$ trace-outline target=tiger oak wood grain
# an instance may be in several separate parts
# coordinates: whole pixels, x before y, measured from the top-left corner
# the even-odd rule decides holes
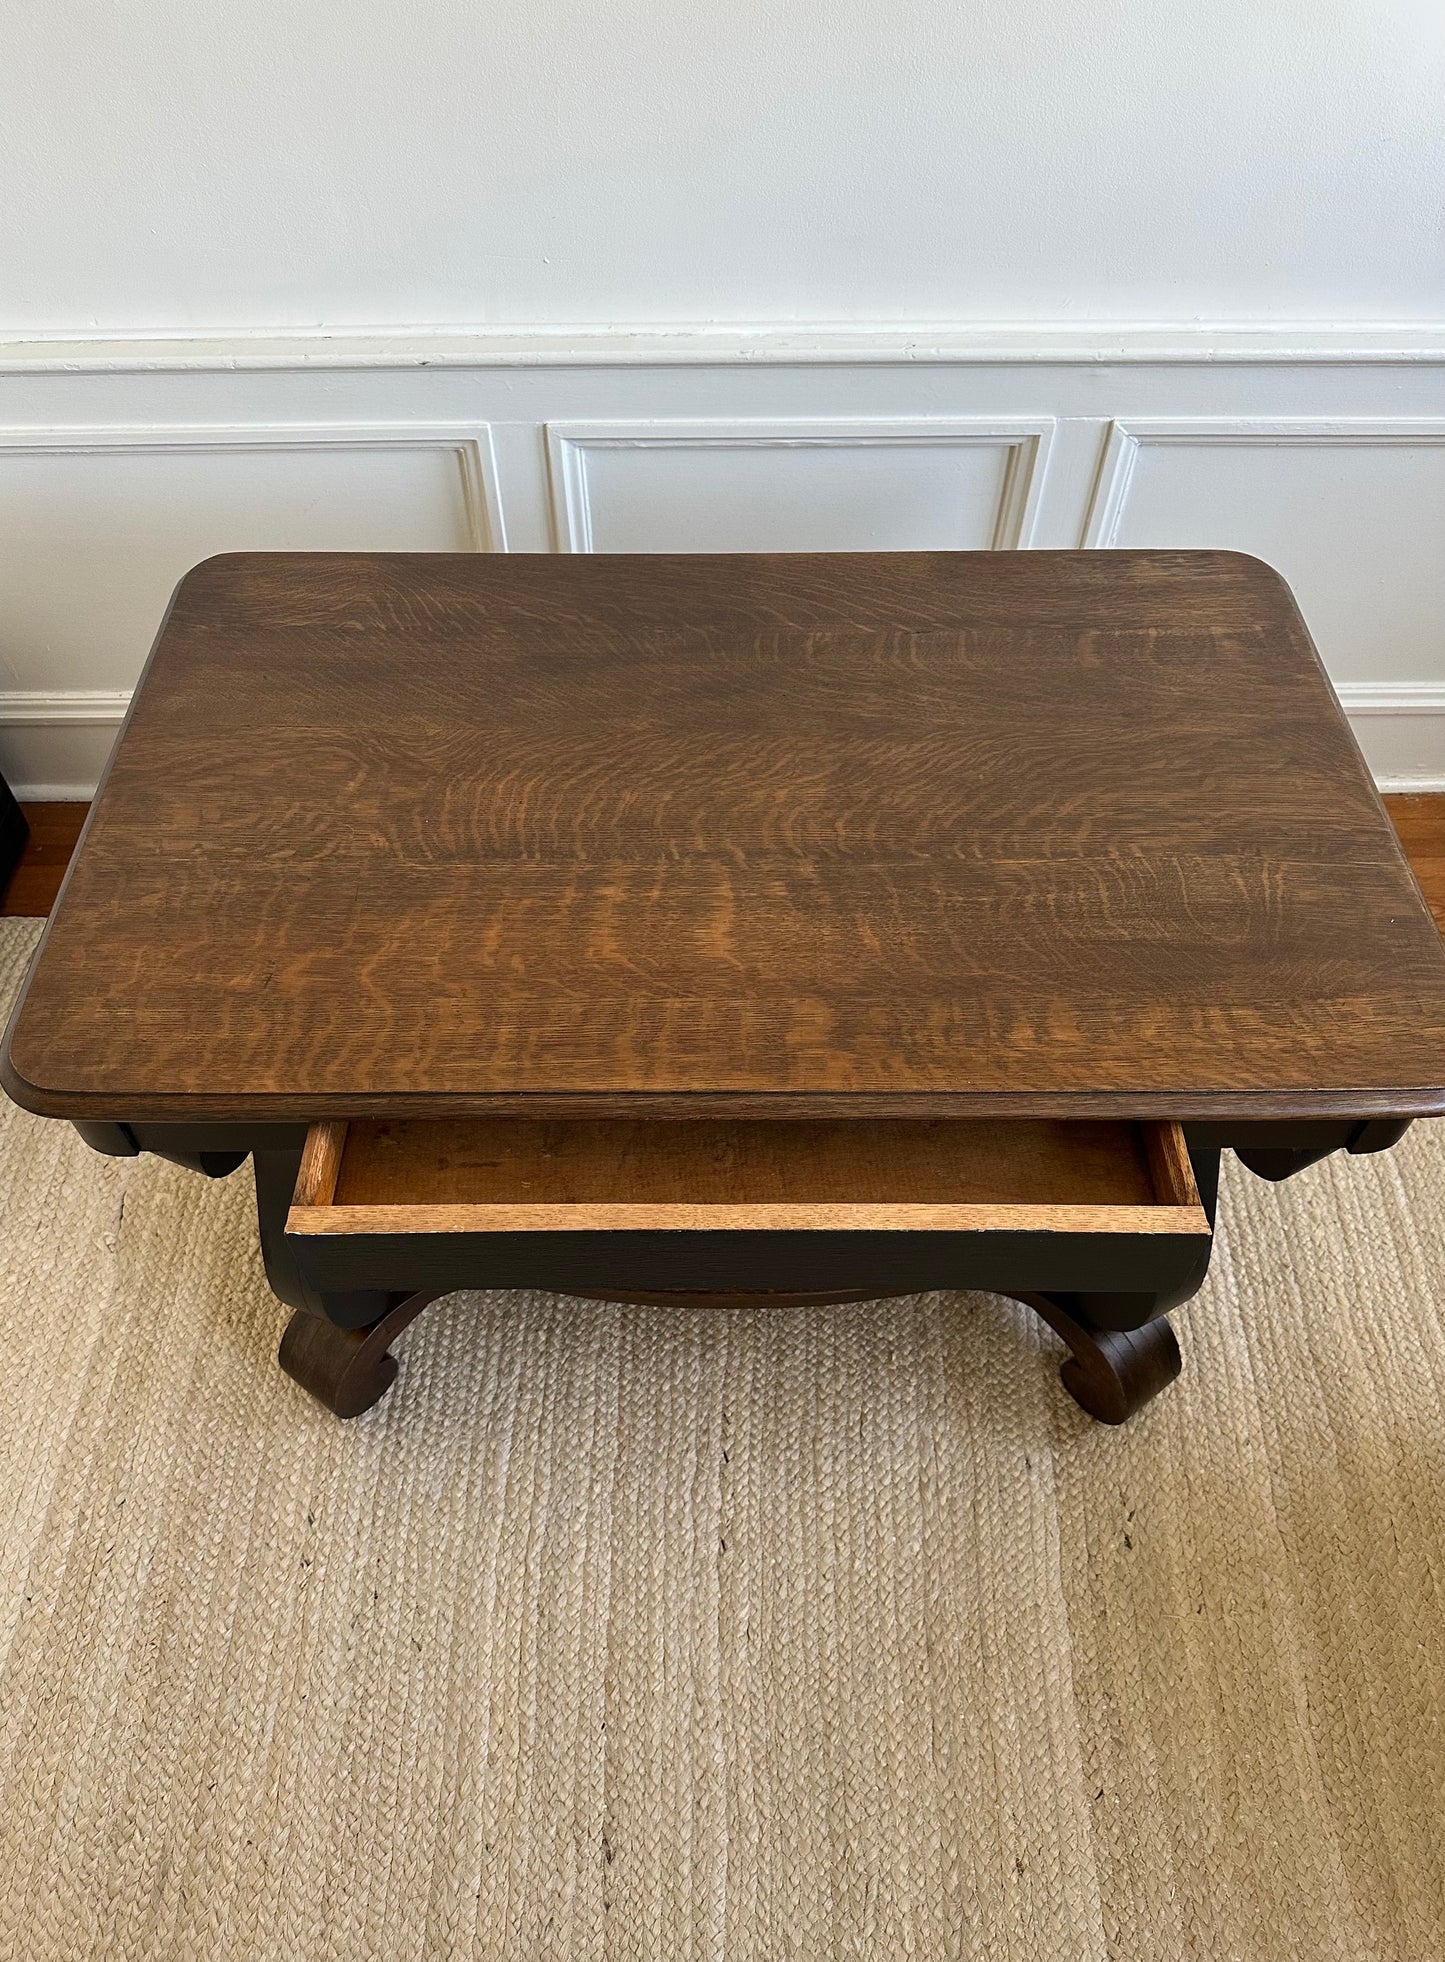
[[[45,917],[52,908],[90,806],[88,801],[65,803],[28,803],[21,806],[31,826],[31,836],[16,872],[0,901],[0,916]],[[1382,800],[1416,879],[1438,926],[1445,922],[1445,793],[1387,793]]]
[[[18,1101],[50,1115],[144,1119],[488,1114],[1305,1117],[1445,1110],[1445,955],[1286,587],[1260,563],[1230,553],[1027,553],[727,557],[240,555],[205,562],[178,589],[8,1039],[3,1081]]]

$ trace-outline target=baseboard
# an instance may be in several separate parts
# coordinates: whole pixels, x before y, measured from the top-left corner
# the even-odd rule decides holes
[[[17,802],[22,804],[89,803],[94,795],[94,786],[87,788],[84,784],[76,782],[19,784],[13,787]]]
[[[37,725],[49,727],[71,725],[106,727],[117,725],[123,720],[131,699],[130,690],[75,690],[53,691],[0,691],[0,727]]]
[[[1393,792],[1445,791],[1445,684],[1342,684],[1336,690],[1381,790]]]
[[[51,691],[0,691],[0,758],[15,796],[22,801],[42,803],[87,800],[93,795],[117,731],[129,706],[130,690],[75,690]]]

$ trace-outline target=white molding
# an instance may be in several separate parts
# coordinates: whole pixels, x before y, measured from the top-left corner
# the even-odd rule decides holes
[[[1445,321],[995,322],[903,321],[782,321],[732,324],[678,323],[365,327],[18,333],[0,336],[0,373],[27,374],[329,369],[370,369],[925,364],[1194,365],[1445,364]]]
[[[35,453],[57,454],[160,453],[175,450],[204,453],[404,449],[454,454],[459,469],[470,545],[477,552],[507,550],[505,524],[490,427],[487,423],[461,424],[409,420],[394,422],[295,422],[110,425],[0,426],[0,455]]]
[[[131,698],[131,690],[75,690],[54,691],[0,690],[0,727],[19,726],[116,726],[123,720]]]
[[[1445,683],[1401,684],[1337,683],[1335,691],[1349,717],[1413,714],[1445,715]]]
[[[1110,548],[1116,543],[1132,485],[1140,449],[1145,446],[1207,447],[1412,447],[1445,444],[1445,417],[1319,417],[1275,418],[1229,416],[1225,417],[1133,417],[1109,422],[1095,488],[1080,543],[1087,548]]]
[[[553,532],[558,551],[586,553],[595,549],[586,459],[591,451],[695,450],[997,448],[1010,452],[991,542],[993,550],[1023,548],[1032,540],[1057,419],[1051,417],[802,419],[754,418],[605,420],[550,422],[546,426]]]

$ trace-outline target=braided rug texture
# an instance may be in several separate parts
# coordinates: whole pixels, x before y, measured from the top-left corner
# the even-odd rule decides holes
[[[0,1122],[0,1578],[0,1956],[34,1962],[135,1959],[681,1958],[1334,1959],[1445,1956],[1445,1135],[1420,1125],[1392,1155],[1326,1164],[1277,1189],[1229,1167],[1215,1274],[1181,1322],[1184,1379],[1120,1432],[1090,1424],[1059,1389],[1054,1339],[1010,1303],[959,1294],[835,1311],[717,1314],[600,1306],[522,1293],[462,1294],[428,1312],[400,1346],[400,1385],[375,1412],[344,1425],[311,1403],[273,1364],[283,1313],[264,1287],[247,1170],[213,1184],[154,1160],[112,1161],[5,1104]],[[39,927],[4,922],[0,962],[13,990]]]

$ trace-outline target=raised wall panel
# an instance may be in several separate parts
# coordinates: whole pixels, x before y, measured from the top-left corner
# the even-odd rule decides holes
[[[1248,552],[1275,566],[1290,583],[1334,681],[1357,689],[1445,682],[1445,419],[1270,419],[1242,418],[1130,419],[1113,423],[1084,543],[1107,546],[1228,548]]]
[[[802,421],[756,420],[600,422],[549,425],[548,436],[555,532],[559,549],[586,552],[687,552],[1009,548],[1029,544],[1053,426],[1052,419],[927,419],[912,420]]]
[[[1377,780],[1386,786],[1445,785],[1445,418],[1232,418],[1125,418],[1110,425],[1083,543],[1096,546],[1219,547],[1249,552],[1276,567],[1289,581]]]
[[[138,431],[0,430],[0,692],[119,688],[133,683],[175,585],[189,567],[219,551],[332,549],[469,550],[500,542],[486,432],[339,428],[181,429]]]

